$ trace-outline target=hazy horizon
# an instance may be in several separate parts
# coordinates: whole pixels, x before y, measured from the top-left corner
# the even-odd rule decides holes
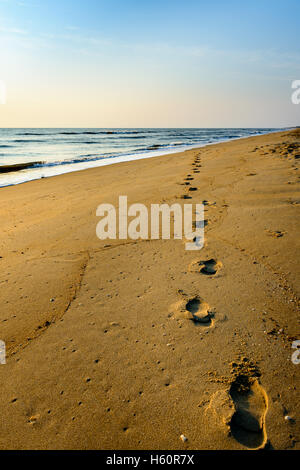
[[[41,127],[36,126],[32,127],[25,126],[19,127],[21,126],[10,126],[6,127],[1,127],[1,129],[142,129],[184,129],[241,129],[264,129],[267,127],[251,127],[253,126],[245,127],[215,127],[211,126],[203,127],[189,127],[185,126],[177,127],[154,127],[156,126],[150,127],[104,127],[88,126],[90,127],[82,126],[75,126],[71,127],[67,126],[58,126],[60,127],[55,126]],[[276,129],[280,130],[282,129],[300,127],[298,126],[285,126],[281,127],[269,128],[272,129]]]

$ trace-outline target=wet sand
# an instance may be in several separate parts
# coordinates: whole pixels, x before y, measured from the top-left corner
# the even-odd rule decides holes
[[[0,299],[0,339],[7,343],[7,364],[0,366],[0,449],[299,449],[299,365],[292,362],[292,343],[299,338],[299,179],[300,133],[297,129],[190,150],[186,152],[81,171],[0,189]],[[205,203],[205,247],[199,251],[186,251],[182,240],[99,240],[96,236],[96,207],[103,202],[117,205],[119,195],[128,195],[128,203]]]

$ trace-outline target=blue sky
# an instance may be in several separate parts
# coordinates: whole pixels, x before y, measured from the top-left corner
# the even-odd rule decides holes
[[[80,127],[272,127],[299,125],[300,106],[291,103],[291,82],[300,78],[300,2],[296,0],[277,1],[255,0],[246,2],[213,0],[209,2],[198,0],[174,1],[82,0],[0,0],[0,80],[5,80],[7,92],[7,104],[0,107],[0,126],[55,127],[61,126]]]

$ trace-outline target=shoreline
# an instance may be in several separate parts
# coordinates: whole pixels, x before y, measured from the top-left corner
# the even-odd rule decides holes
[[[299,365],[292,362],[293,342],[299,338],[299,208],[300,202],[299,179],[300,129],[294,129],[247,137],[167,155],[83,170],[3,188],[0,192],[0,252],[1,340],[6,341],[7,365],[0,365],[0,412],[1,420],[0,449],[165,449],[171,450],[216,449],[245,450],[262,448],[299,449]],[[183,195],[189,195],[191,204],[205,201],[205,245],[201,251],[185,251],[183,240],[99,240],[96,235],[96,208],[103,202],[118,206],[118,195],[127,195],[129,203],[184,204]],[[200,315],[209,314],[210,323],[192,322],[191,309]],[[235,412],[242,409],[243,419]],[[243,396],[240,390],[241,383],[245,388]]]
[[[156,152],[154,150],[151,154],[145,152],[133,154],[126,154],[114,157],[102,157],[98,159],[87,162],[84,161],[75,163],[61,163],[58,165],[49,164],[49,165],[40,166],[40,162],[34,162],[0,166],[0,173],[4,173],[13,172],[13,170],[6,170],[6,169],[14,166],[19,167],[18,172],[19,177],[20,175],[25,173],[20,173],[27,167],[29,168],[34,165],[39,164],[38,168],[30,168],[38,175],[33,177],[30,179],[25,179],[15,182],[1,184],[0,180],[0,189],[4,187],[13,186],[45,178],[50,178],[64,174],[71,173],[88,169],[94,168],[126,162],[159,157],[172,154],[183,153],[190,150],[195,150],[203,148],[207,146],[221,144],[232,141],[254,137],[262,135],[267,135],[288,130],[284,128],[285,129],[276,130],[264,133],[255,134],[250,136],[244,136],[235,138],[229,138],[216,142],[206,143],[201,146],[197,145],[193,146],[183,146],[177,149],[176,148],[164,151],[161,149]],[[59,167],[60,171],[56,172]],[[1,171],[2,167],[5,171]],[[48,174],[44,173],[48,170]]]

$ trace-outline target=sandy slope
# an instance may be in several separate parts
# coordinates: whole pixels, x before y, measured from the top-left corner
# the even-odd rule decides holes
[[[299,184],[300,132],[296,130],[215,145],[179,154],[120,164],[54,177],[0,190],[0,297],[0,338],[6,341],[8,353],[7,365],[0,365],[0,449],[242,449],[265,447],[279,449],[299,448],[299,397],[297,390],[300,366],[291,362],[293,340],[299,339]],[[103,202],[117,204],[119,195],[128,195],[129,203],[206,202],[206,246],[199,252],[185,251],[183,241],[168,240],[146,241],[100,241],[96,236],[96,207]],[[191,320],[198,313],[210,313],[207,324]],[[184,444],[180,439],[181,433],[188,438]],[[182,199],[183,194],[192,196],[189,201]]]

